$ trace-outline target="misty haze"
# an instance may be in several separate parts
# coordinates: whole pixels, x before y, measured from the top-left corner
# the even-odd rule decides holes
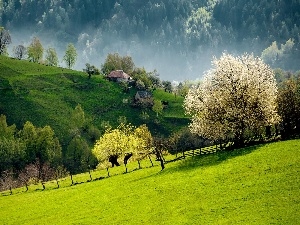
[[[60,65],[64,66],[62,59],[68,43],[73,43],[78,51],[78,59],[74,68],[82,71],[86,62],[100,68],[109,53],[117,53],[131,56],[137,67],[144,67],[148,71],[157,70],[162,80],[179,81],[199,79],[210,67],[213,56],[219,57],[222,52],[226,52],[239,55],[245,52],[252,53],[256,56],[261,56],[263,51],[276,42],[279,50],[290,38],[294,43],[292,48],[272,66],[295,71],[299,69],[299,20],[299,3],[295,1],[281,1],[277,2],[261,1],[257,3],[251,3],[253,7],[248,6],[248,1],[227,0],[195,1],[143,1],[137,0],[127,1],[123,0],[83,1],[25,1],[0,1],[0,24],[10,31],[12,35],[12,44],[8,47],[11,54],[13,46],[20,44],[28,46],[33,37],[38,37],[45,48],[54,47],[59,55]]]

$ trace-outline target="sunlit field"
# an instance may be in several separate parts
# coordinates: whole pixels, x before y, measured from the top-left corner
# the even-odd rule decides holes
[[[31,186],[28,192],[23,189],[13,190],[14,195],[4,192],[0,197],[0,224],[7,224],[298,224],[300,217],[300,180],[299,175],[300,167],[300,140],[295,140],[251,147],[228,152],[218,152],[214,154],[190,157],[167,164],[166,169],[162,172],[156,161],[153,168],[149,161],[144,161],[139,171],[137,162],[129,162],[129,173],[123,175],[124,167],[111,169],[109,179],[106,170],[92,172],[92,179],[104,177],[98,181],[87,182],[90,178],[88,173],[75,176],[75,180],[81,184],[70,186],[70,178],[60,181],[61,187],[57,190],[55,182],[47,183],[45,192],[39,185]]]

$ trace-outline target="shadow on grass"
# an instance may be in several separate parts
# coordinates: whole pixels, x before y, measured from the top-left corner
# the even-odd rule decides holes
[[[243,148],[232,150],[227,150],[219,151],[215,153],[204,155],[196,155],[192,157],[188,157],[184,158],[183,156],[177,157],[177,158],[167,162],[166,164],[166,168],[157,172],[141,178],[132,181],[138,181],[163,175],[165,175],[176,172],[185,171],[187,172],[198,168],[202,168],[214,166],[220,164],[225,161],[230,159],[249,154],[256,150],[265,145],[266,144],[258,144],[260,145],[251,146]],[[171,163],[177,163],[177,165],[176,166],[168,167]]]
[[[243,148],[234,150],[227,150],[219,151],[215,153],[206,155],[198,155],[193,157],[189,157],[181,160],[180,161],[176,167],[173,167],[169,169],[167,167],[166,171],[167,173],[171,173],[173,172],[187,170],[185,171],[192,170],[193,170],[200,167],[208,167],[217,165],[227,160],[237,157],[247,155],[265,145],[263,144],[259,144],[261,145],[257,145]]]

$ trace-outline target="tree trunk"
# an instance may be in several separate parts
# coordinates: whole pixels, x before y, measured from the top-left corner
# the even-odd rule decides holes
[[[107,166],[106,170],[107,170],[108,177],[110,177],[109,168]]]
[[[149,154],[148,157],[152,165],[152,168],[154,166],[150,156]]]
[[[159,151],[161,159],[165,162],[166,161],[160,149]]]
[[[128,164],[124,164],[125,166],[125,173],[127,173],[128,172],[127,165]]]
[[[271,126],[266,126],[266,131],[265,131],[267,139],[268,138],[272,137],[271,136]]]
[[[128,160],[132,157],[133,153],[127,153],[124,158],[124,164],[127,164]]]
[[[156,154],[157,158],[160,162],[161,166],[161,170],[163,170],[165,168],[164,161],[162,157],[162,155],[160,151],[156,149]]]
[[[138,160],[139,169],[141,169],[140,162],[140,160]]]
[[[70,185],[74,185],[73,176],[74,175],[70,174],[72,184]]]
[[[118,158],[118,156],[117,155],[113,155],[109,157],[109,162],[111,162],[113,168],[115,166],[113,165],[119,166],[120,166],[120,165],[117,160]]]
[[[161,166],[161,170],[163,170],[165,167],[164,163],[162,159],[160,159]]]
[[[92,177],[90,169],[89,171],[90,181],[92,181]]]
[[[241,132],[237,131],[235,134],[234,143],[234,147],[237,148],[244,147],[244,136],[243,138],[244,131],[242,130],[239,131]]]
[[[45,190],[45,185],[43,181],[41,183],[43,187],[43,190]]]

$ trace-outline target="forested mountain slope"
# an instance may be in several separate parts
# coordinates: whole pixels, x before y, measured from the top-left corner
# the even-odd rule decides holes
[[[300,0],[267,1],[226,0],[212,0],[208,1],[200,0],[189,1],[185,0],[88,0],[80,1],[76,0],[60,1],[1,0],[0,5],[0,24],[10,30],[15,36],[14,46],[22,41],[26,43],[29,39],[21,40],[25,37],[34,35],[41,36],[44,41],[59,48],[66,42],[74,42],[79,50],[83,62],[92,61],[95,65],[100,65],[103,58],[109,52],[118,52],[132,55],[138,63],[151,69],[157,68],[164,78],[181,80],[189,78],[196,78],[204,70],[209,68],[211,56],[218,55],[223,51],[238,53],[248,51],[259,55],[275,41],[279,49],[281,45],[290,39],[294,42],[292,49],[279,61],[272,66],[286,69],[298,70],[300,66],[296,63],[300,56],[299,50],[300,28]],[[51,32],[51,39],[46,38]]]

